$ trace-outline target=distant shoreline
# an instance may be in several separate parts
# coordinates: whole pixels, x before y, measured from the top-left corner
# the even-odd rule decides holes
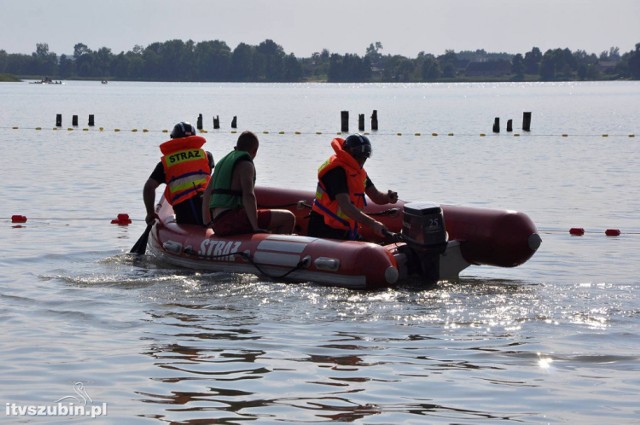
[[[244,81],[240,83],[247,83],[258,84],[264,83],[269,84],[309,83],[324,84],[374,84],[378,83],[391,84],[405,84],[409,83],[424,84],[481,83],[507,83],[530,82],[543,82],[535,75],[531,75],[521,79],[514,79],[513,76],[489,78],[473,77],[442,78],[436,81],[418,81],[414,82],[400,81],[376,81],[344,82],[333,82],[326,79],[310,79],[302,81],[283,81],[279,82],[267,81]],[[177,81],[165,80],[138,80],[107,78],[87,78],[71,77],[73,78],[60,79],[56,78],[56,81],[93,81],[102,83],[105,82],[162,82],[173,83]],[[0,83],[5,82],[13,82],[42,81],[42,77],[28,75],[18,76],[10,74],[0,74]],[[551,82],[600,81],[636,81],[632,79],[614,78],[589,80],[565,79],[554,80]],[[178,81],[186,83],[239,83],[236,81]]]

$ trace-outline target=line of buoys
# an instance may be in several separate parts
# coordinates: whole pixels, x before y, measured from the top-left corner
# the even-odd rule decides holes
[[[611,237],[616,237],[621,235],[623,233],[619,230],[621,229],[614,228],[610,228],[605,230],[605,235]],[[569,229],[569,233],[574,236],[583,236],[585,233],[585,229],[581,227],[574,227]]]
[[[86,127],[82,128],[69,127],[65,129],[54,127],[45,128],[40,126],[36,127],[28,127],[12,126],[10,127],[0,127],[0,129],[23,130],[34,130],[38,131],[47,130],[57,131],[62,130],[66,130],[69,132],[77,131],[90,132],[96,131],[103,132],[109,131],[120,132],[125,131],[132,132],[155,133],[159,132],[164,133],[169,133],[169,129],[156,130],[152,130],[145,128],[140,129],[136,128],[130,129],[126,129],[116,128],[110,129],[103,127],[98,127],[94,129]],[[430,132],[377,132],[377,136],[387,136],[391,135],[400,136],[405,136],[409,135],[416,136],[431,136],[436,137],[442,135],[464,137],[487,137],[487,133],[479,133],[475,134],[469,133],[456,133],[450,132],[446,133]],[[635,138],[637,134],[610,134],[606,133],[602,134],[579,134],[571,135],[564,133],[562,134],[530,134],[525,137],[560,137],[564,138],[575,137],[580,137],[584,138],[589,137],[618,138]],[[287,134],[295,134],[299,135],[308,134],[335,134],[339,135],[345,132],[334,133],[331,131],[289,131],[279,130],[277,131],[263,130],[263,132],[282,135]],[[511,137],[521,137],[522,133],[512,133]],[[236,118],[236,127],[232,127],[231,134],[237,133],[233,129],[237,128],[237,117],[233,117]],[[201,129],[200,133],[208,133],[212,130]],[[219,120],[214,128],[219,130]],[[359,130],[365,134],[372,134],[365,131]]]
[[[128,213],[118,213],[115,219],[110,220],[110,224],[115,224],[121,226],[127,226],[133,222]],[[14,224],[13,228],[24,228],[23,224],[27,222],[27,216],[20,214],[15,214],[11,216],[11,223]],[[616,228],[609,228],[604,231],[604,234],[608,237],[617,237],[622,235],[623,233],[620,229]],[[573,236],[583,236],[586,232],[584,228],[580,227],[573,227],[569,229],[569,233]],[[640,232],[636,232],[628,231],[630,232],[623,232],[628,235],[640,235]],[[557,233],[558,231],[539,229],[544,233]],[[602,233],[600,232],[588,232],[591,233]],[[51,221],[51,218],[46,219]],[[96,220],[94,218],[90,220]]]
[[[129,214],[125,213],[118,213],[116,218],[111,220],[111,224],[124,225],[124,226],[128,225],[132,223],[132,219],[130,218]],[[15,214],[11,216],[11,223],[18,224],[25,224],[28,220],[27,216],[20,214]],[[44,220],[48,221],[53,220],[68,220],[63,218],[55,219],[50,218],[44,219],[40,219],[36,218],[35,220]],[[80,219],[83,220],[97,220],[94,218],[92,219]],[[98,220],[103,220],[102,218]]]

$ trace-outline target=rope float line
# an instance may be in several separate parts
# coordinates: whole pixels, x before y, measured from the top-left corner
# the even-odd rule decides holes
[[[336,133],[332,131],[285,131],[281,130],[276,132],[263,129],[262,134],[275,134],[282,135],[291,134],[296,135],[313,134],[317,135],[328,134],[334,134],[341,135],[349,133],[349,111],[342,110],[341,115],[341,131]],[[88,127],[78,129],[78,114],[73,114],[72,119],[72,127],[68,127],[67,131],[71,132],[77,130],[88,132],[95,126],[95,114],[89,114]],[[378,135],[395,135],[399,137],[411,134],[411,133],[396,132],[378,133],[378,121],[377,110],[373,110],[371,117],[371,131]],[[530,134],[532,112],[523,112],[522,131],[528,135]],[[625,137],[634,138],[636,134],[612,134],[604,133],[600,134],[572,135],[578,137]],[[169,133],[168,129],[154,130],[133,128],[129,130],[123,130],[115,127],[112,131],[116,132],[127,131],[135,133],[139,131],[145,133],[154,132]],[[372,133],[365,132],[364,119],[364,114],[358,114],[358,131],[367,135]],[[200,133],[207,134],[208,130],[204,129],[203,122],[203,114],[200,113],[197,118],[197,128]],[[470,134],[456,134],[448,131],[447,138],[456,135],[466,137],[486,137],[488,133]],[[495,117],[492,131],[494,135],[500,134],[500,117]],[[62,114],[56,114],[56,123],[53,131],[63,130],[62,125]],[[507,124],[507,133],[512,133],[514,137],[521,137],[520,133],[513,133],[513,119],[508,119]],[[233,116],[230,134],[237,134],[237,116]],[[219,116],[213,116],[213,130],[220,130],[220,121]],[[567,132],[560,135],[540,134],[533,137],[570,137]],[[413,132],[413,137],[429,136],[429,133]],[[40,132],[45,127],[25,127],[25,129],[32,129]],[[109,131],[103,127],[98,127],[98,132]],[[20,126],[11,126],[12,130],[20,130]],[[437,137],[441,134],[432,132],[431,137]],[[0,127],[5,129],[10,127]]]
[[[623,235],[640,235],[640,232],[624,232],[616,228],[609,228],[604,231],[587,231],[581,227],[573,227],[568,230],[568,233],[572,236],[582,236],[586,233],[595,234],[603,234],[608,237],[617,237]],[[115,224],[121,226],[127,226],[134,221],[139,221],[144,222],[144,219],[131,219],[128,213],[118,213],[116,218],[110,220],[110,224]],[[22,224],[26,224],[28,220],[27,216],[20,214],[15,214],[11,216],[11,223],[14,224],[13,228],[23,228]],[[558,231],[546,229],[538,229],[542,233],[566,233],[566,231]],[[97,219],[95,218],[79,219],[74,220],[93,221],[107,221],[108,219]],[[49,221],[54,220],[65,221],[65,219],[47,218],[48,219],[39,218],[31,219],[34,220],[47,220]],[[382,214],[377,215],[391,215],[386,212]]]
[[[85,128],[76,128],[70,127],[66,129],[62,129],[57,127],[50,128],[46,127],[25,127],[14,126],[10,127],[0,127],[0,129],[45,131],[50,130],[55,132],[59,131],[76,132],[74,131],[89,132],[107,132],[111,131],[117,133],[127,132],[132,133],[169,133],[169,129],[156,130],[144,128],[140,129],[136,128],[128,129],[115,128],[109,129],[103,127],[99,127],[95,129]],[[410,132],[376,132],[375,135],[405,137],[409,136],[418,137],[426,136],[437,137],[495,137],[499,136],[498,134],[476,133],[478,134],[466,133],[456,133],[450,132],[446,133]],[[573,134],[564,133],[560,134],[527,134],[526,137],[558,137],[565,138],[574,137],[629,138],[636,138],[636,133],[624,134],[611,134],[607,133],[599,134]],[[280,130],[276,131],[264,130],[260,134],[291,135],[321,135],[325,134],[334,135],[342,135],[346,132],[318,131],[286,131]],[[218,134],[224,134],[228,131],[210,131],[203,129],[198,131],[203,134],[213,133]],[[522,137],[521,133],[512,133],[511,137]],[[239,130],[230,130],[228,134],[238,134]],[[373,133],[364,132],[365,136]]]

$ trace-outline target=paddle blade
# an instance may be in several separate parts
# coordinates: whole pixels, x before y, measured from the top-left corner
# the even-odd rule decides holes
[[[148,224],[146,228],[143,233],[138,240],[134,245],[130,251],[130,253],[140,255],[144,255],[146,251],[147,244],[149,235],[152,228],[154,224]]]

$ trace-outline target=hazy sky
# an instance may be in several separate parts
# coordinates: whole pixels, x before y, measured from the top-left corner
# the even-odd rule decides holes
[[[535,46],[544,51],[551,48],[579,49],[598,54],[616,45],[622,53],[632,50],[640,40],[640,0],[104,0],[0,0],[0,49],[12,53],[30,53],[35,51],[36,43],[48,43],[50,52],[72,54],[74,44],[83,43],[93,50],[108,46],[114,54],[130,50],[136,45],[146,46],[152,43],[175,39],[199,41],[224,40],[232,50],[241,42],[256,45],[268,38],[282,46],[286,53],[293,53],[299,57],[307,57],[326,48],[332,53],[364,55],[367,46],[378,41],[383,45],[382,54],[399,54],[412,58],[422,51],[439,55],[450,49],[457,51],[483,49],[490,52],[525,53]]]

